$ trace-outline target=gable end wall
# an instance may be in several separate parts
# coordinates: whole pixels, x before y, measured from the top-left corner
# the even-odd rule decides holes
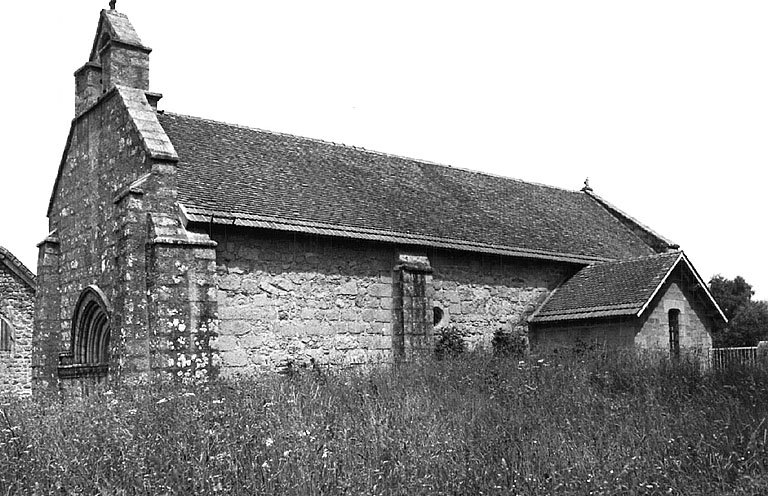
[[[120,304],[128,289],[143,294],[143,250],[146,233],[146,201],[139,195],[126,195],[116,201],[116,195],[134,181],[151,170],[152,162],[147,155],[141,138],[119,94],[115,91],[73,122],[71,139],[57,180],[49,214],[49,229],[56,232],[56,241],[48,240],[40,245],[38,272],[42,275],[38,292],[35,340],[40,353],[34,364],[35,384],[43,388],[56,386],[59,353],[71,351],[71,321],[80,293],[91,284],[99,287],[115,309],[111,318],[112,332],[110,342],[112,358],[118,358],[132,330],[126,327],[137,327],[147,324],[139,315],[146,310],[138,306]]]
[[[701,304],[697,303],[690,291],[685,291],[683,282],[679,280],[672,280],[667,282],[650,306],[651,310],[643,321],[640,331],[635,337],[635,345],[645,349],[669,350],[669,327],[668,312],[673,309],[680,309],[679,322],[679,340],[681,351],[696,354],[704,358],[712,346],[711,332],[712,328],[712,318],[706,315]]]

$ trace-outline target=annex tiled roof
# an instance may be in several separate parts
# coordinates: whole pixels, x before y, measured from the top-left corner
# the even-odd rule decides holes
[[[430,246],[438,246],[586,262],[603,259],[624,259],[652,254],[652,249],[587,194],[311,139],[243,127],[169,113],[159,113],[158,118],[178,154],[178,198],[191,220],[301,231]]]
[[[10,270],[18,277],[24,281],[28,286],[34,290],[36,287],[36,276],[17,258],[9,251],[1,246],[0,247],[0,263],[7,267]]]
[[[683,264],[699,282],[699,286],[707,295],[714,308],[719,309],[695,270],[682,252],[678,251],[629,260],[597,263],[585,267],[553,292],[529,320],[533,322],[546,322],[618,316],[640,316],[675,267]]]

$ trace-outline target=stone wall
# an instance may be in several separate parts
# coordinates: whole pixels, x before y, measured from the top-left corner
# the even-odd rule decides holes
[[[391,329],[392,317],[392,271],[394,264],[394,249],[380,245],[258,230],[231,229],[215,231],[211,236],[218,244],[216,251],[219,325],[219,336],[211,345],[220,351],[221,371],[225,375],[263,368],[272,369],[290,366],[306,366],[312,363],[338,365],[376,361],[389,358],[392,345]]]
[[[153,165],[146,152],[142,139],[117,90],[103,96],[99,103],[73,121],[65,156],[59,172],[49,213],[49,229],[54,233],[41,244],[38,262],[40,277],[35,322],[33,377],[39,387],[54,386],[58,383],[57,371],[60,353],[71,352],[72,328],[71,321],[80,293],[91,284],[97,286],[115,309],[109,320],[113,335],[110,341],[112,363],[122,366],[126,343],[146,326],[146,308],[135,300],[138,295],[143,302],[146,289],[143,273],[146,232],[146,212],[152,205],[139,194],[120,193],[132,183],[152,170]]]
[[[0,351],[0,396],[12,395],[17,396],[23,396],[31,394],[31,377],[32,333],[34,309],[34,290],[25,282],[10,270],[4,263],[0,262],[0,317],[6,320],[13,328],[13,343],[10,351]]]
[[[712,345],[712,341],[710,331],[712,327],[711,319],[705,315],[701,306],[695,303],[691,295],[684,292],[679,282],[673,281],[667,283],[652,304],[652,311],[643,323],[640,331],[635,337],[635,345],[645,349],[669,350],[669,311],[674,309],[679,310],[679,340],[681,352],[686,351],[705,356]]]
[[[40,315],[38,321],[51,324],[52,329],[40,329],[40,340],[57,340],[59,352],[69,351],[71,340],[71,321],[74,309],[81,292],[90,285],[97,285],[112,303],[116,299],[119,285],[125,283],[125,271],[120,267],[135,263],[144,258],[140,252],[121,250],[121,235],[128,225],[124,220],[115,201],[117,194],[130,183],[149,171],[150,165],[145,155],[141,138],[120,100],[120,93],[114,92],[73,124],[67,154],[62,165],[49,215],[49,228],[56,231],[57,250],[48,245],[48,264],[55,263],[58,280],[58,295],[51,295],[44,289],[40,294],[42,308],[57,312],[58,315]],[[38,366],[41,378],[49,381],[54,378],[58,357],[55,346]],[[118,306],[111,320],[113,328],[120,328],[125,316]],[[59,298],[59,305],[45,305],[47,296]],[[50,260],[56,251],[59,255],[55,261]],[[114,340],[113,345],[119,344],[119,340]]]
[[[216,261],[218,294],[219,334],[211,346],[220,351],[222,374],[243,373],[258,369],[278,369],[290,366],[361,364],[393,359],[393,331],[401,307],[396,308],[399,274],[403,250],[392,245],[241,228],[217,228],[210,237],[217,242]],[[438,307],[444,312],[440,326],[452,325],[458,328],[470,346],[489,346],[495,329],[504,329],[525,334],[527,317],[565,275],[575,269],[565,264],[443,251],[432,251],[416,259],[432,265],[423,278],[423,298],[428,304],[427,324],[418,332],[431,333],[432,307]],[[404,298],[414,300],[413,295],[407,294]]]
[[[437,324],[438,328],[448,325],[455,326],[462,334],[470,347],[480,346],[489,347],[495,330],[500,330],[527,337],[527,319],[553,289],[567,276],[572,274],[576,267],[560,263],[486,255],[472,255],[454,252],[440,251],[430,255],[433,271],[434,305],[442,311],[443,317]]]
[[[540,351],[558,349],[577,350],[600,349],[631,349],[634,344],[635,336],[640,326],[638,319],[633,317],[623,317],[625,318],[602,319],[592,319],[576,322],[537,323],[530,333],[532,349]]]

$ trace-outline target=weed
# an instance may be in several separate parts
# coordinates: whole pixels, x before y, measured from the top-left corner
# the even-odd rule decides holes
[[[730,369],[721,373],[703,373],[693,361],[671,364],[647,357],[605,352],[511,359],[472,350],[449,360],[420,361],[362,371],[322,371],[297,369],[289,376],[221,380],[193,387],[147,386],[63,401],[57,398],[13,402],[0,415],[0,494],[595,494],[766,494],[768,488],[768,372],[757,368]]]

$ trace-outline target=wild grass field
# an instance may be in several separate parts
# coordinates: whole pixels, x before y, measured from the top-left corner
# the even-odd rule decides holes
[[[672,364],[629,356],[603,354],[499,359],[479,351],[454,359],[425,361],[378,369],[329,372],[310,371],[284,376],[222,381],[195,387],[152,387],[95,394],[81,400],[16,401],[2,405],[0,445],[0,494],[103,494],[107,495],[280,494],[418,495],[423,494],[673,494],[768,494],[768,372],[752,367],[705,374],[693,363]]]

